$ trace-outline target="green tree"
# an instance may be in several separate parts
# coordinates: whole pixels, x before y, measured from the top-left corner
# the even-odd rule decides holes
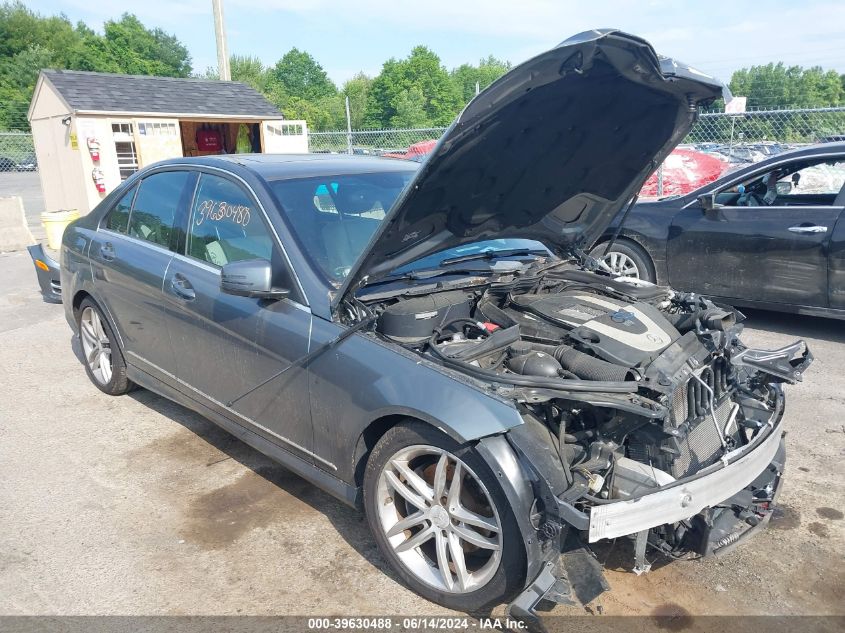
[[[839,104],[845,102],[845,87],[839,74],[834,71],[825,71],[820,67],[785,66],[782,62],[761,65],[735,71],[729,84],[732,94],[747,97],[749,106],[765,108],[790,106],[807,107],[821,107]]]
[[[104,26],[105,51],[126,73],[135,74],[180,77],[188,77],[191,72],[190,56],[187,50],[175,36],[170,35],[159,29],[148,30],[134,15],[124,14],[119,21],[107,21]]]
[[[53,60],[53,52],[44,46],[34,45],[8,58],[0,60],[0,129],[28,129],[27,113],[32,92],[36,83],[39,72],[42,68],[51,67]]]
[[[385,63],[379,76],[374,79],[369,92],[366,121],[368,125],[378,127],[389,127],[397,114],[397,105],[406,109],[400,116],[404,119],[408,117],[409,108],[415,103],[416,95],[409,95],[412,89],[417,88],[424,98],[423,108],[428,125],[447,125],[457,114],[461,106],[461,98],[455,85],[442,65],[438,56],[425,46],[417,46],[412,51],[408,58],[402,60],[390,59]]]
[[[338,91],[320,64],[307,52],[292,47],[276,64],[272,71],[275,78],[282,85],[289,96],[307,100],[314,100],[335,95]]]
[[[402,129],[405,128],[418,128],[431,127],[432,123],[426,111],[426,99],[421,90],[418,86],[412,86],[409,90],[401,92],[394,98],[392,105],[395,113],[389,121],[390,127]]]
[[[359,73],[345,83],[341,91],[342,95],[349,98],[351,127],[355,130],[361,129],[365,126],[367,103],[370,90],[373,80],[363,73]]]
[[[119,20],[106,22],[102,35],[80,22],[74,26],[64,15],[45,17],[32,11],[20,2],[6,2],[0,5],[0,127],[29,128],[25,117],[39,71],[44,68],[149,74],[183,77],[191,73],[190,57],[185,47],[174,37],[159,29],[148,29],[134,16],[125,13]]]
[[[262,92],[266,92],[273,78],[269,71],[257,57],[252,56],[230,55],[230,70],[232,80],[242,82]]]
[[[482,91],[512,67],[509,61],[499,60],[490,54],[487,58],[480,60],[479,65],[464,64],[452,70],[450,74],[452,81],[454,82],[464,104],[468,103],[476,95],[476,84]]]

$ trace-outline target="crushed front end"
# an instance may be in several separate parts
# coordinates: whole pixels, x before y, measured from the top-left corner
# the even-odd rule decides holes
[[[540,259],[512,274],[495,274],[477,286],[438,284],[437,291],[370,303],[381,335],[481,382],[516,404],[525,422],[505,435],[532,482],[536,501],[528,519],[536,533],[533,572],[526,589],[510,606],[511,614],[531,621],[539,601],[587,603],[608,587],[589,546],[603,540],[629,537],[634,543],[631,567],[637,573],[646,572],[655,554],[675,558],[722,554],[769,521],[780,486],[785,460],[782,424],[784,408],[783,384],[799,381],[813,357],[802,340],[778,350],[749,349],[740,340],[742,313],[699,296],[598,275],[572,263]]]

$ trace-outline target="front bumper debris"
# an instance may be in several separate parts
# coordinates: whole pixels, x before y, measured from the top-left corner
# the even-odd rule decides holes
[[[630,499],[622,500],[593,507],[590,512],[589,543],[631,534],[666,524],[672,524],[689,518],[709,507],[717,505],[744,489],[773,461],[781,442],[781,427],[778,423],[762,438],[726,454],[722,460],[700,472],[696,476],[670,484],[654,492]]]
[[[639,537],[636,542],[643,554],[635,562],[635,571],[647,571],[645,549],[654,528],[684,521],[696,527],[690,533],[698,536],[698,542],[690,542],[688,550],[708,557],[726,553],[767,525],[781,486],[785,457],[782,423],[783,399],[781,394],[774,409],[769,409],[762,430],[750,443],[727,454],[718,462],[689,477],[679,480],[648,494],[591,507],[588,514],[576,509],[566,501],[567,495],[558,495],[555,510],[546,513],[546,523],[555,522],[560,526],[560,535],[555,539],[560,554],[545,556],[542,567],[522,593],[507,606],[508,614],[524,622],[529,631],[546,631],[537,611],[550,603],[586,605],[609,588],[600,566],[588,544],[621,536]],[[508,433],[511,443],[517,450],[522,464],[531,475],[537,498],[545,500],[544,507],[549,509],[550,488],[557,487],[542,475],[536,464],[537,447],[528,442],[526,433]],[[800,362],[802,372],[812,358],[807,350]]]
[[[60,264],[50,257],[44,250],[43,245],[41,243],[27,247],[34,264],[41,293],[45,301],[52,303],[62,303],[60,275]]]

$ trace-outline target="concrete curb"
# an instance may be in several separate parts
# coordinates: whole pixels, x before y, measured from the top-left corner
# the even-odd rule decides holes
[[[35,243],[33,236],[28,227],[25,217],[22,198],[18,196],[0,198],[0,252],[8,252],[22,250]]]

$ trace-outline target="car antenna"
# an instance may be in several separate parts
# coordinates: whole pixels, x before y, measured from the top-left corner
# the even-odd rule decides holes
[[[232,408],[234,404],[280,376],[290,369],[298,366],[306,364],[316,357],[335,345],[341,342],[353,334],[369,325],[375,321],[377,317],[373,316],[361,321],[345,330],[336,337],[296,360],[289,365],[280,370],[240,395],[225,403],[226,408]]]
[[[608,241],[602,256],[607,256],[611,248],[618,238],[629,213],[638,200],[639,193],[635,193],[627,207],[623,213],[619,223],[611,239]]]

